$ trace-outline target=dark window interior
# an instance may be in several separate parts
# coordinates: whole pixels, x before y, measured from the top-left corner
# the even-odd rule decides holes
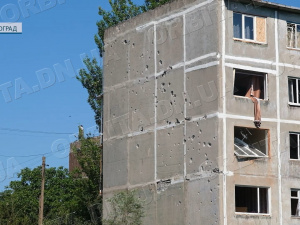
[[[289,102],[293,103],[297,103],[297,105],[300,101],[300,79],[294,78],[289,78],[288,82],[289,84]],[[297,82],[298,84],[298,91],[297,88]],[[298,98],[297,100],[297,96],[298,94]]]
[[[266,213],[264,214],[268,213],[268,189],[266,188],[259,188],[259,192],[260,198],[259,196],[260,202],[260,212],[258,213]]]
[[[264,100],[265,96],[264,84],[265,74],[261,73],[254,72],[241,70],[236,70],[235,74],[234,89],[234,95],[241,96],[246,96],[247,93],[251,87],[251,84],[252,86],[254,80],[258,80],[259,84],[259,86],[255,88],[259,88],[261,91],[259,98]]]
[[[299,216],[299,211],[297,214],[297,210],[299,202],[298,194],[298,190],[291,190],[291,215],[294,216]]]
[[[236,212],[253,213],[268,213],[268,189],[266,188],[248,187],[244,187],[236,186],[235,189],[235,200]],[[259,190],[259,205],[260,211],[258,208],[258,188]]]
[[[291,199],[291,214],[292,216],[296,216],[298,203],[298,199]]]
[[[297,134],[290,134],[290,159],[298,159],[298,139]]]
[[[268,153],[268,130],[262,129],[251,128],[241,127],[234,127],[234,137],[235,137],[239,139],[248,144],[250,148],[253,147],[257,149],[263,153],[267,155]]]

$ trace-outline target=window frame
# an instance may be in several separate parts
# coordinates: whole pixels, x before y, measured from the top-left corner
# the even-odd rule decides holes
[[[262,186],[243,185],[237,185],[236,183],[235,188],[238,187],[252,188],[256,188],[257,190],[257,209],[258,213],[244,212],[237,212],[236,209],[236,192],[235,195],[235,214],[244,215],[266,215],[270,216],[271,214],[271,189],[270,187]],[[259,189],[263,189],[262,188],[267,190],[267,203],[266,201],[267,207],[267,213],[259,213],[260,209],[260,196]]]
[[[300,189],[291,188],[290,190],[291,194],[290,198],[291,200],[291,207],[292,205],[292,199],[297,199],[298,200],[298,204],[300,204]],[[297,191],[297,197],[293,196],[292,195],[292,191]],[[291,212],[291,217],[294,218],[300,218],[300,216],[294,215],[292,215],[292,210]]]
[[[290,151],[290,160],[296,161],[300,161],[300,132],[289,132],[289,139],[290,143],[289,145],[291,149],[291,137],[290,135],[292,134],[293,135],[297,135],[297,151],[298,159],[292,159],[291,156],[291,150]]]
[[[242,29],[242,38],[238,38],[234,37],[234,30],[233,33],[233,39],[236,40],[249,42],[263,44],[267,44],[267,24],[266,17],[258,16],[254,15],[246,14],[239,12],[237,12],[233,11],[233,16],[234,18],[234,14],[238,14],[242,15],[242,25],[241,23]],[[257,35],[256,31],[257,29],[256,25],[257,25],[256,21],[257,17],[265,19],[265,42],[263,42],[257,41]],[[245,17],[249,17],[253,18],[253,39],[249,39],[245,38]],[[234,28],[234,23],[233,26]]]
[[[295,40],[295,46],[297,47],[292,47],[288,46],[288,42],[287,45],[287,48],[290,49],[296,50],[300,50],[300,46],[297,46],[298,41],[297,30],[298,26],[300,30],[300,23],[296,23],[288,21],[287,22],[287,27],[288,29],[288,25],[294,25],[296,26],[295,33],[294,32],[295,38],[294,36]],[[287,40],[288,41],[288,32],[286,36]],[[287,32],[287,29],[286,30]]]
[[[270,129],[265,129],[239,126],[234,126],[234,135],[233,133],[234,141],[233,147],[234,151],[234,155],[239,158],[244,159],[248,158],[251,159],[257,159],[257,158],[261,159],[266,158],[264,159],[269,158],[270,150]],[[266,137],[264,137],[264,139],[257,141],[259,142],[253,143],[248,143],[235,136],[235,130],[236,128],[240,128],[252,130],[257,130],[262,131],[263,129],[266,133]],[[242,146],[249,152],[251,152],[255,154],[250,155],[242,149],[236,144],[235,143],[235,139],[237,139],[241,142],[243,142],[248,146]],[[265,153],[261,150],[256,148],[256,147],[252,145],[258,143],[260,144],[263,141],[265,141]],[[258,151],[265,156],[260,156],[256,154],[255,152],[248,147],[249,145],[257,151]],[[241,155],[237,153],[235,149],[236,147],[241,151],[245,153],[244,155]]]
[[[235,89],[235,82],[237,71],[243,71],[239,73],[244,73],[246,75],[256,76],[260,76],[264,78],[264,97],[263,99],[259,98],[260,101],[267,101],[269,100],[268,89],[268,73],[265,73],[257,71],[244,70],[236,68],[234,68],[233,71],[233,89],[234,91]],[[234,97],[244,98],[248,98],[249,97],[239,95],[235,95],[233,90]],[[253,73],[255,74],[250,74]]]
[[[288,95],[290,95],[290,84],[290,80],[296,80],[296,101],[298,102],[294,103],[296,102],[291,102],[290,100],[290,96],[289,97],[288,104],[291,106],[300,106],[300,95],[299,97],[300,91],[299,92],[300,84],[300,78],[298,77],[293,77],[289,76],[288,79]],[[292,90],[292,94],[291,92],[292,96],[294,94]],[[294,96],[293,97],[294,99]]]

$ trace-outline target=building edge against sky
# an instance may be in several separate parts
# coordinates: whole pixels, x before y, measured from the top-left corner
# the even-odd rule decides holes
[[[300,9],[266,2],[245,0],[238,1],[218,0],[178,0],[138,16],[107,30],[105,36],[104,79],[104,143],[103,147],[104,207],[105,213],[109,213],[109,205],[106,201],[115,192],[127,189],[136,189],[144,202],[146,215],[143,224],[298,224],[300,216],[300,167],[300,121],[300,81],[299,71]],[[258,101],[262,119],[260,129],[254,125],[253,99]]]

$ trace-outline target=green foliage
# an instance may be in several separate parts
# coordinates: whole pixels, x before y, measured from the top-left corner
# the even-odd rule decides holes
[[[88,186],[88,181],[83,179],[74,179],[65,168],[61,167],[57,168],[45,168],[45,177],[44,214],[45,224],[59,224],[50,221],[60,221],[60,224],[70,224],[70,220],[72,217],[72,221],[87,221],[91,220],[88,208],[86,205],[86,200],[90,198],[90,193],[86,186]],[[10,182],[10,183],[6,190],[0,193],[0,224],[19,225],[30,225],[38,223],[39,200],[41,188],[41,166],[33,169],[25,168],[17,175],[20,180]]]
[[[92,217],[93,224],[101,224],[102,206],[102,199],[99,195],[99,191],[101,187],[101,174],[100,167],[102,151],[102,146],[100,145],[100,141],[99,137],[86,137],[82,136],[78,141],[77,145],[73,146],[73,152],[77,159],[80,166],[74,173],[74,177],[81,178],[80,180],[85,180],[85,186],[80,188],[89,192],[89,195],[83,196],[81,197],[84,198],[88,208]]]
[[[106,225],[141,225],[142,223],[142,218],[144,215],[144,211],[142,203],[136,196],[134,191],[124,191],[114,195],[113,197],[109,199],[109,202],[111,206],[111,212],[108,216],[108,219],[103,220],[103,224]]]
[[[94,38],[99,50],[100,57],[103,57],[104,49],[104,34],[106,29],[138,15],[144,12],[155,8],[170,1],[171,0],[145,0],[145,4],[141,6],[137,6],[130,0],[109,0],[111,11],[107,11],[100,7],[98,14],[102,17],[100,21],[97,22],[98,32]],[[84,188],[90,191],[90,196],[85,200],[92,205],[101,202],[101,199],[98,195],[98,191],[101,184],[101,177],[100,164],[102,152],[102,147],[97,144],[100,142],[96,142],[91,138],[80,138],[80,151],[75,151],[78,161],[81,166],[81,170],[76,175],[84,173],[88,178]],[[103,92],[102,88],[103,76],[102,68],[100,67],[95,59],[86,58],[84,61],[87,69],[81,69],[77,78],[88,92],[88,101],[95,114],[95,121],[99,128],[103,125],[101,123],[102,111],[102,98],[98,98]],[[104,221],[105,223],[111,225],[116,224],[120,224],[124,225],[128,224],[137,225],[141,224],[141,219],[143,215],[143,211],[141,203],[136,199],[133,192],[121,192],[113,197],[109,202],[112,204],[113,212],[110,219]]]
[[[149,10],[153,9],[170,1],[171,0],[145,0],[145,4],[141,6],[136,5],[130,0],[109,0],[111,11],[107,11],[100,7],[98,14],[103,18],[97,22],[98,32],[94,38],[99,50],[100,56],[103,57],[104,49],[104,34],[106,29],[109,28],[138,15]],[[102,69],[97,62],[95,58],[93,59],[87,58],[83,61],[87,69],[81,69],[77,78],[81,83],[84,88],[88,91],[88,102],[93,110],[95,114],[95,121],[98,126],[101,127],[102,98],[99,98],[102,92],[102,83],[103,81],[102,76],[103,74]]]
[[[81,168],[78,168],[77,175],[78,177],[78,174],[84,174],[88,179],[90,183],[91,187],[89,188],[91,192],[93,195],[93,199],[97,197],[99,192],[101,183],[100,182],[100,175],[101,175],[100,171],[100,167],[102,147],[100,144],[100,139],[95,137],[88,137],[86,138],[82,137],[79,141],[79,146],[80,144],[79,150],[75,147],[74,146],[73,151],[79,163]]]
[[[145,0],[145,6],[141,7],[143,8],[143,11],[147,11],[150,10],[155,9],[155,8],[165,4],[171,1],[172,0]]]
[[[100,56],[103,57],[104,49],[104,34],[106,29],[110,27],[114,26],[120,23],[138,15],[149,10],[151,10],[170,1],[171,0],[145,0],[145,4],[141,6],[136,5],[130,0],[109,0],[111,7],[111,11],[106,11],[100,7],[98,14],[103,18],[97,22],[98,34],[94,38],[99,50]]]
[[[105,11],[103,8],[99,7],[99,11],[98,13],[102,18],[101,20],[97,22],[98,29],[98,33],[94,38],[99,50],[101,58],[102,56],[103,58],[104,46],[104,34],[106,29],[126,20],[127,20],[143,12],[141,7],[136,5],[130,0],[109,0],[110,5],[111,7],[111,11]]]
[[[96,59],[91,59],[87,58],[83,60],[85,64],[87,69],[81,69],[79,73],[79,76],[76,77],[81,83],[84,88],[88,91],[88,102],[95,114],[95,121],[98,126],[101,127],[101,119],[102,105],[102,101],[99,97],[102,92],[102,71],[101,67],[97,63]]]

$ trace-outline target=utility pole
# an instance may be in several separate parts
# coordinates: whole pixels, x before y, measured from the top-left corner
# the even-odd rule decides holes
[[[41,194],[39,200],[39,218],[38,225],[43,225],[43,217],[44,201],[44,192],[45,176],[45,158],[43,155],[42,160],[42,177],[41,190]]]

